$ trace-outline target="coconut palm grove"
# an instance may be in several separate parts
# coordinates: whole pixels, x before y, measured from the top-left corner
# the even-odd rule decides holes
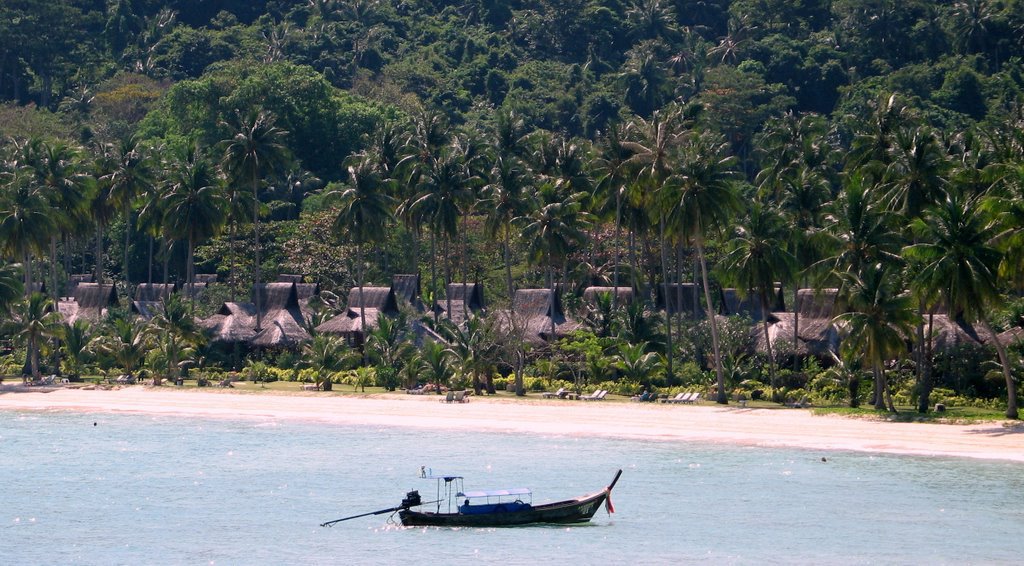
[[[0,374],[34,383],[50,380],[227,386],[238,380],[301,382],[308,388],[469,389],[486,393],[603,389],[622,396],[700,391],[715,403],[758,401],[930,413],[945,405],[981,407],[1018,418],[1016,386],[1024,371],[1024,6],[1021,0],[405,0],[291,0],[4,0],[0,16]]]

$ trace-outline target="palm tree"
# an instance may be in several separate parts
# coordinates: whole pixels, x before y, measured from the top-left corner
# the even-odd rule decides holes
[[[518,159],[499,155],[495,159],[490,178],[490,182],[483,187],[484,200],[480,203],[486,212],[485,228],[489,237],[501,237],[507,288],[510,304],[514,297],[514,288],[511,270],[511,236],[517,219],[524,217],[529,211],[531,183],[527,172]]]
[[[442,388],[448,381],[452,374],[450,360],[451,352],[444,344],[428,341],[422,346],[417,357],[421,360],[421,363],[428,381],[433,381],[437,386],[436,390],[439,395]]]
[[[671,108],[667,111],[655,111],[650,121],[639,118],[629,124],[629,129],[633,139],[622,144],[634,154],[625,163],[636,171],[635,184],[637,189],[653,197],[649,211],[651,217],[656,219],[659,229],[661,266],[665,300],[669,301],[669,277],[667,253],[668,234],[666,230],[667,219],[676,205],[675,185],[665,183],[673,173],[674,153],[683,137],[684,115],[678,108]],[[672,323],[671,309],[666,308],[666,347],[667,369],[670,378],[673,372]]]
[[[861,274],[848,273],[843,276],[846,280],[845,292],[841,299],[845,307],[844,312],[833,319],[844,328],[847,335],[843,341],[844,359],[859,357],[867,365],[871,367],[875,381],[875,409],[884,410],[887,404],[890,411],[895,412],[885,375],[885,363],[905,353],[905,345],[912,335],[918,319],[913,297],[903,291],[900,285],[902,278],[896,269],[880,264],[867,267]]]
[[[317,372],[317,380],[316,385],[324,391],[332,390],[331,374],[343,369],[347,358],[347,346],[342,338],[325,334],[315,334],[312,341],[303,345],[303,354],[307,364]]]
[[[349,179],[346,187],[329,193],[330,197],[338,200],[339,212],[335,219],[332,230],[336,236],[347,239],[356,245],[356,259],[358,283],[361,297],[363,297],[364,274],[363,269],[363,246],[378,241],[384,237],[387,223],[391,215],[392,198],[386,193],[389,182],[381,178],[372,161],[366,154],[357,154],[352,157],[348,170]],[[361,327],[365,333],[366,327],[364,301],[360,302]]]
[[[704,134],[694,134],[683,148],[677,172],[666,182],[675,186],[678,197],[672,208],[672,224],[680,228],[680,235],[694,246],[700,266],[706,304],[711,329],[718,389],[717,402],[724,405],[728,402],[720,352],[717,324],[711,299],[704,248],[707,237],[727,225],[733,214],[741,208],[734,187],[736,158],[728,154],[728,143]]]
[[[623,143],[623,130],[618,126],[613,125],[604,139],[601,155],[595,159],[594,165],[598,176],[595,186],[596,192],[605,196],[612,195],[614,204],[615,231],[614,242],[613,277],[613,288],[617,289],[619,285],[622,213],[623,203],[627,196],[628,180],[630,176],[629,167],[629,161],[633,154]],[[613,292],[611,301],[613,309],[617,308],[618,294]]]
[[[0,265],[0,314],[6,315],[10,315],[12,306],[21,298],[24,296],[24,286],[15,265],[8,264]]]
[[[546,268],[548,285],[551,292],[549,310],[553,314],[556,289],[554,275],[554,269],[564,263],[569,255],[585,237],[584,232],[589,217],[582,209],[583,192],[564,195],[553,185],[546,183],[539,188],[539,205],[523,218],[524,226],[522,233],[523,239],[527,242],[531,261]],[[551,316],[551,335],[553,340],[555,335],[555,319]]]
[[[94,338],[93,347],[95,351],[105,356],[119,368],[123,369],[129,377],[133,377],[135,372],[142,366],[149,347],[148,341],[149,337],[146,327],[142,322],[126,318],[116,318],[108,328],[109,333]]]
[[[67,374],[72,378],[80,377],[89,358],[90,324],[87,319],[77,319],[72,324],[64,323],[59,335],[64,362],[67,367]]]
[[[35,172],[37,180],[50,204],[60,233],[55,233],[50,237],[51,294],[58,297],[57,278],[57,243],[59,236],[63,235],[67,246],[67,235],[86,224],[86,207],[91,180],[82,170],[77,150],[62,142],[43,143],[42,149],[43,155]],[[65,261],[70,258],[70,251],[65,248]]]
[[[196,246],[205,239],[214,236],[223,224],[228,203],[221,191],[221,184],[215,168],[199,152],[196,147],[189,154],[175,163],[168,190],[163,200],[163,221],[165,233],[172,238],[187,240],[187,256],[186,279],[191,300],[191,310],[194,315],[195,299],[194,283],[195,277],[194,254]]]
[[[436,290],[436,238],[441,236],[444,248],[446,285],[451,282],[450,264],[448,250],[449,243],[455,240],[458,234],[459,219],[467,212],[473,196],[472,188],[480,180],[469,172],[458,151],[446,147],[429,165],[420,175],[420,189],[411,206],[413,213],[425,218],[431,230],[432,278],[431,287]],[[450,303],[447,312],[451,312]]]
[[[169,369],[172,373],[168,377],[176,378],[180,376],[179,355],[183,348],[198,346],[204,339],[202,332],[196,323],[195,319],[178,296],[173,296],[164,302],[162,308],[151,321],[149,328],[158,339],[167,340],[165,349],[168,354]],[[159,377],[154,376],[154,385],[160,385]]]
[[[106,184],[109,198],[123,209],[125,225],[125,239],[124,243],[123,272],[125,283],[130,285],[129,262],[129,249],[131,233],[131,211],[136,198],[145,191],[151,190],[153,182],[151,160],[148,153],[135,136],[129,136],[114,146],[106,148],[108,162],[111,167],[101,180]]]
[[[26,296],[32,292],[32,254],[43,253],[47,242],[57,231],[57,225],[43,192],[32,181],[29,173],[24,168],[5,175],[3,191],[0,195],[0,254],[22,263]]]
[[[647,344],[643,342],[632,344],[623,342],[618,345],[618,351],[615,356],[614,367],[620,372],[623,379],[630,382],[639,383],[650,389],[652,376],[657,375],[663,368],[663,361],[657,353],[647,351]]]
[[[722,268],[728,278],[732,280],[741,296],[756,295],[761,309],[762,323],[769,362],[770,385],[775,386],[775,362],[769,332],[769,296],[774,293],[776,282],[787,282],[796,270],[796,259],[786,246],[790,233],[784,218],[778,210],[755,202],[748,211],[745,221],[735,226],[734,232],[729,242],[728,250],[722,262]]]
[[[27,350],[27,358],[33,379],[40,378],[39,352],[42,345],[48,340],[57,336],[60,330],[59,314],[56,313],[51,300],[41,293],[33,292],[22,303],[10,325],[12,333],[25,341]]]
[[[222,142],[223,154],[221,163],[231,182],[240,185],[250,184],[253,198],[254,246],[255,287],[259,288],[261,281],[259,217],[260,212],[259,185],[264,178],[286,169],[290,159],[290,153],[284,144],[287,132],[277,127],[273,114],[261,110],[244,117],[238,113],[235,134]],[[260,292],[255,294],[256,308],[256,331],[261,330],[262,314]]]
[[[1001,304],[998,273],[1002,255],[992,242],[996,233],[994,228],[986,222],[977,196],[967,197],[955,190],[934,207],[925,210],[921,218],[914,221],[914,232],[920,236],[919,242],[904,249],[904,255],[919,265],[913,278],[914,286],[931,291],[945,300],[951,312],[962,312],[967,319],[980,322],[990,336],[998,354],[1007,388],[1007,418],[1016,419],[1018,414],[1015,384],[1006,350],[989,320],[988,310]]]

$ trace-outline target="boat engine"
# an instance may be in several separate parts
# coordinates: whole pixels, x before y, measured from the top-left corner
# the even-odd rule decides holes
[[[408,508],[421,505],[421,497],[418,491],[414,490],[407,493],[401,504],[401,508]]]

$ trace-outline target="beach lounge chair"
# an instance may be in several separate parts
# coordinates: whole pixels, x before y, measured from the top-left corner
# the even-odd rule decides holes
[[[808,396],[803,396],[799,401],[787,404],[788,407],[795,408],[804,408],[810,405]]]
[[[547,398],[565,398],[567,392],[564,388],[560,388],[555,392],[546,392],[542,393],[542,397]]]
[[[689,394],[684,392],[679,392],[673,397],[666,398],[661,400],[664,403],[677,403],[685,396]]]
[[[598,397],[602,390],[598,389],[599,390],[595,390],[592,394],[588,395],[581,395],[580,394],[579,399],[586,400],[594,400]]]
[[[469,400],[466,394],[466,391],[463,390],[455,392],[454,397],[454,402],[460,403],[464,403],[469,402]]]
[[[450,403],[454,402],[455,398],[455,392],[453,391],[448,391],[445,398],[442,400],[440,400],[441,402]]]
[[[694,392],[691,397],[687,400],[683,401],[683,403],[690,404],[695,404],[699,402],[701,396],[701,392]]]

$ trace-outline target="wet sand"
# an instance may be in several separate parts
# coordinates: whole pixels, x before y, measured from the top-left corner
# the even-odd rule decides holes
[[[0,385],[0,410],[29,411],[71,411],[85,413],[124,413],[213,418],[308,421],[343,425],[400,426],[665,440],[679,442],[705,442],[770,447],[790,447],[931,456],[947,456],[1024,462],[1024,424],[1011,422],[974,424],[897,423],[837,416],[818,416],[805,409],[761,409],[711,405],[675,405],[601,401],[592,402],[533,398],[521,399],[473,397],[469,403],[448,404],[431,395],[336,395],[320,393],[286,393],[160,388],[137,386],[108,390],[61,387],[45,388]]]

